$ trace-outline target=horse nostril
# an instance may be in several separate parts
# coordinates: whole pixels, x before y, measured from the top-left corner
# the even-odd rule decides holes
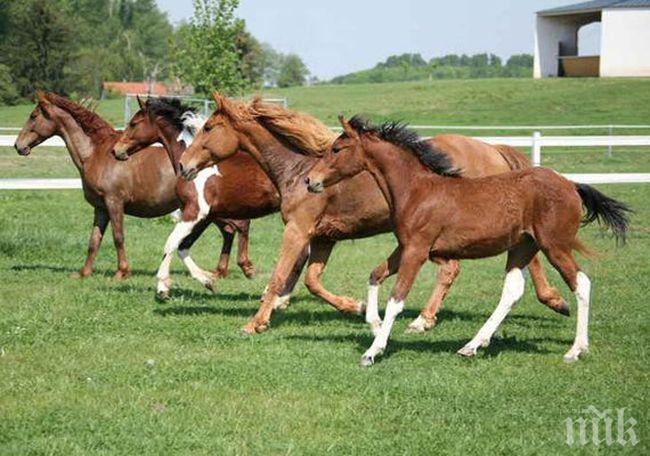
[[[310,183],[310,181],[309,177],[305,177],[304,179],[304,183],[307,185],[311,184]]]

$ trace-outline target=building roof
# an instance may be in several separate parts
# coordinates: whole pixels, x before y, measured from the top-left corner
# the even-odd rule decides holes
[[[593,0],[585,2],[555,8],[539,11],[538,15],[546,16],[585,13],[601,12],[603,9],[620,8],[641,8],[645,7],[650,8],[650,0]]]
[[[104,82],[103,85],[104,89],[111,92],[115,92],[123,94],[146,94],[150,93],[155,95],[159,95],[163,96],[168,94],[168,89],[165,84],[158,82],[151,84],[147,82]]]

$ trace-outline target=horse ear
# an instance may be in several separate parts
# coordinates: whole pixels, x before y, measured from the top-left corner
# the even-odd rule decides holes
[[[349,123],[344,117],[343,115],[339,115],[338,118],[341,125],[345,134],[350,138],[354,139],[358,139],[359,135],[357,131],[353,129]]]
[[[37,99],[38,103],[44,105],[48,105],[52,103],[46,98],[46,96],[45,92],[41,90],[37,90],[35,94]]]
[[[139,96],[140,95],[136,95],[136,99],[138,103],[140,109],[145,109],[145,104]]]
[[[223,105],[224,105],[225,97],[218,92],[216,90],[212,95],[213,99],[215,102],[217,111],[221,109],[222,109]]]

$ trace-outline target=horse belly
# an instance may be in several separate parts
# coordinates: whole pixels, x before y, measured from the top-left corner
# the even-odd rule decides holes
[[[494,256],[504,252],[514,245],[521,241],[524,232],[519,225],[515,225],[494,230],[492,226],[483,225],[475,227],[464,229],[445,230],[434,242],[431,249],[431,253],[435,256],[458,259],[463,259],[482,258]]]

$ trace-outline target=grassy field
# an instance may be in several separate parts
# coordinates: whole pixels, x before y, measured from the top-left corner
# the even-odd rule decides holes
[[[406,335],[403,330],[425,302],[434,282],[435,267],[425,266],[396,325],[388,352],[372,369],[362,369],[356,364],[372,339],[361,319],[344,317],[311,297],[301,284],[289,309],[275,315],[268,333],[246,338],[238,330],[254,312],[274,264],[282,231],[281,220],[275,215],[253,222],[251,253],[258,274],[250,282],[237,269],[219,283],[215,295],[203,289],[175,262],[173,299],[163,305],[154,301],[155,273],[164,241],[172,226],[168,219],[126,219],[127,251],[135,275],[122,283],[111,281],[116,256],[108,233],[99,255],[96,275],[83,281],[68,278],[83,262],[93,213],[79,191],[0,191],[0,454],[358,454],[553,454],[615,452],[648,455],[650,438],[649,361],[650,312],[646,299],[650,270],[650,187],[643,185],[600,185],[601,190],[630,204],[636,211],[627,245],[619,248],[594,225],[581,230],[583,239],[601,253],[597,259],[579,259],[593,283],[590,356],[571,366],[561,362],[573,339],[576,319],[558,316],[536,302],[529,282],[524,297],[504,323],[497,339],[475,359],[460,359],[454,352],[472,337],[497,304],[503,280],[503,257],[467,262],[441,312],[439,325],[425,335]],[[592,81],[548,81],[548,85],[526,82],[561,99],[583,96],[585,106],[576,105],[555,117],[546,113],[548,123],[579,122],[583,114],[592,113],[591,122],[642,123],[648,120],[648,81],[620,81],[616,90]],[[332,291],[363,298],[368,271],[394,248],[394,239],[389,234],[338,245],[323,280]],[[580,417],[590,404],[601,410],[626,408],[626,416],[636,418],[637,447],[567,447],[564,419]],[[606,161],[603,150],[550,153],[547,163],[562,171],[607,170],[650,171],[647,150],[622,150]],[[75,176],[74,169],[61,150],[37,150],[25,160],[8,149],[0,151],[1,176]],[[384,95],[389,117],[398,106],[411,106],[415,84],[357,87],[353,109],[372,109]],[[333,89],[355,93],[351,87],[292,89],[286,92],[292,106],[319,114],[338,111],[341,98],[327,96]],[[543,123],[542,113],[521,108],[518,115],[502,115],[489,103],[475,107],[472,123]],[[219,248],[217,232],[213,228],[196,244],[192,255],[200,265],[215,266]],[[594,85],[606,93],[621,91],[622,102],[612,93],[598,110],[592,109]],[[476,99],[491,99],[504,81],[481,81],[489,94],[476,89]],[[547,268],[551,281],[559,287],[575,311],[575,301],[554,271]],[[475,81],[438,82],[456,93]],[[0,119],[22,123],[14,111],[0,109]],[[447,123],[462,122],[463,103],[457,103],[458,118],[436,118]],[[647,89],[635,98],[626,93],[636,83]],[[392,280],[382,289],[381,300],[386,301]],[[505,96],[499,108],[516,104]]]

